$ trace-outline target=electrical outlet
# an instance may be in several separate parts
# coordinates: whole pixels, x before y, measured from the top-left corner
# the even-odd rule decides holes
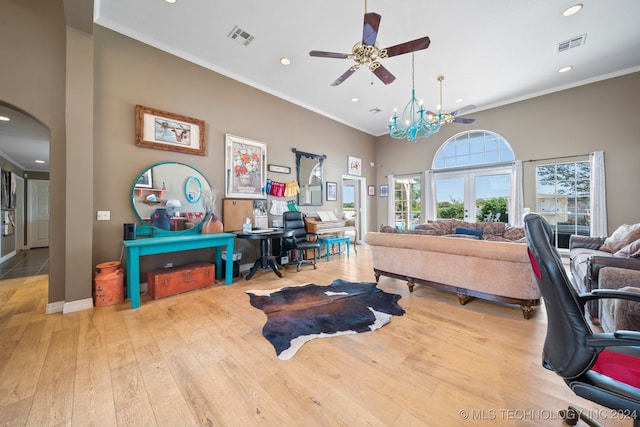
[[[110,211],[97,211],[97,220],[101,221],[102,220],[110,220]]]

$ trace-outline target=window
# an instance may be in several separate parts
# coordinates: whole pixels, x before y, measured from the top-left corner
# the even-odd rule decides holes
[[[590,210],[590,180],[591,170],[589,161],[580,162],[562,163],[537,166],[536,171],[536,180],[537,212],[544,216],[554,228],[557,248],[569,248],[569,237],[573,234],[590,236],[590,225],[591,221]]]
[[[509,222],[509,207],[513,189],[511,187],[512,164],[514,160],[514,154],[508,142],[499,135],[488,131],[469,131],[457,135],[451,138],[440,147],[433,162],[435,188],[436,218],[454,218],[471,222],[482,221],[492,221]]]
[[[408,230],[413,229],[422,222],[421,191],[421,175],[412,175],[410,176],[401,176],[393,178],[394,195],[393,195],[395,227],[401,230]]]

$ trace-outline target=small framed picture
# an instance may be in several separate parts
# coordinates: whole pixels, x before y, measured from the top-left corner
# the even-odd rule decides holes
[[[362,160],[359,158],[351,156],[348,156],[348,174],[357,176],[361,176],[362,172]]]
[[[139,176],[138,180],[136,182],[135,187],[142,188],[152,188],[153,186],[152,168],[149,168]]]
[[[337,183],[335,182],[326,182],[326,200],[329,201],[336,201],[337,199]]]
[[[388,197],[388,185],[380,185],[379,188],[379,196],[382,197]]]
[[[375,196],[375,186],[373,185],[369,185],[368,188],[368,195],[371,196]]]

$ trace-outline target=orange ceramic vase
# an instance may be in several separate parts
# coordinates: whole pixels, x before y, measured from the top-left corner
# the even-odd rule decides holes
[[[201,231],[202,234],[214,234],[223,232],[223,223],[219,219],[214,213],[209,213],[203,222],[203,225]]]

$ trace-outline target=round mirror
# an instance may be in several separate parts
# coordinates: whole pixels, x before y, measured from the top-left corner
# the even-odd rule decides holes
[[[192,176],[187,179],[185,186],[185,192],[186,198],[188,202],[193,204],[197,203],[201,200],[202,194],[202,184],[199,178],[195,176]]]
[[[166,208],[169,201],[172,207],[180,207],[174,212],[179,212],[179,216],[172,216],[170,230],[177,231],[185,229],[194,223],[200,222],[206,213],[202,203],[202,196],[204,192],[212,190],[208,181],[197,169],[185,164],[174,162],[166,162],[153,165],[140,173],[132,185],[131,194],[132,207],[142,225],[149,224],[152,215],[156,209]]]

